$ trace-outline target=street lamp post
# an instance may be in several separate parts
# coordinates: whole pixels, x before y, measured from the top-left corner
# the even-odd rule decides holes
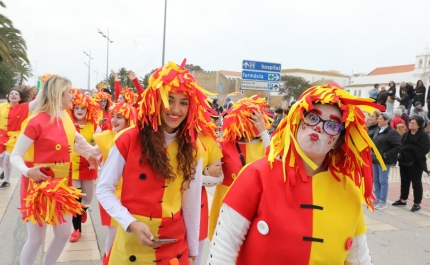
[[[162,58],[162,65],[164,65],[165,59],[165,43],[166,27],[166,21],[167,5],[167,0],[165,0],[165,4],[164,19],[164,24],[163,37],[163,41]]]
[[[86,64],[88,67],[88,88],[86,89],[90,90],[90,69],[91,61],[93,58],[91,56],[91,50],[89,54],[84,51],[83,51],[86,56],[88,56],[89,60],[88,66],[87,64]]]
[[[98,76],[99,74],[98,70],[93,70],[96,74],[96,82],[98,85]]]
[[[37,61],[35,61],[35,70],[34,74],[35,80],[35,85],[37,88],[37,80],[38,82],[37,73],[36,75],[37,71]]]
[[[109,87],[109,82],[108,77],[109,77],[108,72],[109,56],[109,44],[114,42],[109,38],[109,28],[106,36],[102,31],[98,29],[98,33],[102,35],[103,37],[107,39],[107,58],[106,75],[107,82],[108,84],[107,84]]]

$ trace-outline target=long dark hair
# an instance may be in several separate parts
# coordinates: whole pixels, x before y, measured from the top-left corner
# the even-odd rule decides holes
[[[422,86],[424,86],[423,82],[422,81],[423,80],[418,80],[417,82],[416,89]],[[421,86],[419,86],[419,83],[421,82]]]
[[[169,182],[175,180],[176,176],[170,163],[168,155],[165,149],[165,139],[164,130],[162,126],[155,132],[151,126],[142,127],[140,123],[139,128],[141,128],[139,135],[142,148],[142,155],[140,161],[141,164],[148,163],[157,176],[161,180],[166,180]],[[191,142],[191,137],[187,134],[177,135],[178,147],[177,159],[178,163],[177,173],[183,176],[184,179],[183,184],[185,183],[189,184],[194,178],[197,153],[194,148]],[[184,120],[177,128],[178,133],[182,131],[185,124]]]

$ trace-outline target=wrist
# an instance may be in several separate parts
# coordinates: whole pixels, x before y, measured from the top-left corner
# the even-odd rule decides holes
[[[131,227],[132,227],[133,224],[139,222],[136,220],[132,222],[131,222],[126,230],[126,232],[131,233],[132,231]]]
[[[193,259],[195,261],[196,260],[196,256],[189,256],[189,258]]]

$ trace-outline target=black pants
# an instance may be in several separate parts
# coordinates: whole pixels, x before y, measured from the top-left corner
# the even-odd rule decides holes
[[[414,204],[420,204],[422,200],[423,195],[422,176],[423,170],[416,161],[411,167],[407,167],[400,165],[401,188],[401,194],[400,198],[404,200],[408,199],[410,184],[412,181],[412,185],[414,197]]]

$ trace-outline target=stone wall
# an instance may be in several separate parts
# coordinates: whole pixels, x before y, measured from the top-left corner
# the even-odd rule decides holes
[[[192,73],[196,79],[198,84],[205,89],[213,93],[218,94],[217,98],[222,102],[228,94],[235,92],[240,90],[240,86],[241,80],[238,78],[228,78],[226,77],[218,71],[193,71]],[[222,90],[219,94],[219,86],[220,82],[222,85]]]

